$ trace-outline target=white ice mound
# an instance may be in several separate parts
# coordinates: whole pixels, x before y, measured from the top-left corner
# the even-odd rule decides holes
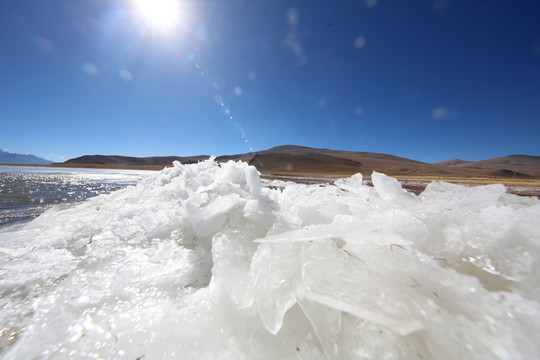
[[[372,177],[374,187],[364,186],[360,174],[327,186],[261,181],[255,168],[242,163],[218,164],[212,160],[182,167],[178,162],[144,183],[93,199],[70,209],[53,208],[18,231],[0,233],[0,355],[5,359],[79,359],[83,358],[156,359],[285,359],[289,358],[398,359],[539,358],[540,274],[540,200],[507,195],[503,185],[468,187],[432,182],[419,197],[404,191],[396,180],[375,172]]]

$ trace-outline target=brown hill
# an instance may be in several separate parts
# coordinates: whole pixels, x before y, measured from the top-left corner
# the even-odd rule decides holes
[[[370,176],[373,170],[401,178],[445,179],[452,178],[492,178],[517,179],[540,178],[540,157],[517,155],[475,162],[459,160],[452,160],[430,164],[388,154],[322,149],[291,145],[284,145],[257,152],[232,155],[226,155],[215,158],[219,162],[225,162],[230,160],[246,162],[255,166],[261,173],[269,175],[330,177],[348,176],[359,172],[366,176]],[[186,157],[171,156],[161,157],[147,157],[143,158],[119,156],[89,155],[73,159],[52,166],[146,169],[159,169],[171,165],[174,160],[183,163],[190,163],[208,159],[206,155]]]
[[[323,149],[292,145],[284,145],[271,148],[263,151],[232,155],[220,156],[216,160],[221,162],[230,160],[247,162],[257,167],[259,171],[266,174],[283,175],[329,176],[350,175],[361,172],[365,175],[370,175],[373,170],[390,173],[403,172],[414,173],[421,167],[427,173],[431,169],[433,173],[438,173],[432,165],[409,159],[387,154]]]
[[[264,153],[255,155],[249,160],[249,164],[255,166],[262,173],[276,175],[289,175],[293,174],[302,175],[315,175],[324,173],[324,175],[340,175],[353,174],[359,172],[362,167],[362,163],[348,159],[324,154],[312,153],[303,154],[283,152],[281,153]]]
[[[452,166],[465,167],[470,164],[474,162],[473,161],[469,161],[458,159],[450,159],[452,160],[448,160],[437,162],[430,163],[433,165],[440,166]]]
[[[195,163],[209,158],[209,156],[205,155],[187,157],[169,156],[145,157],[132,157],[113,155],[86,155],[81,157],[70,159],[63,163],[58,163],[52,164],[52,166],[59,167],[81,167],[100,168],[141,169],[160,170],[167,166],[171,166],[173,161],[179,161],[184,164],[189,163]]]
[[[379,153],[363,152],[336,150],[315,148],[293,145],[284,145],[273,147],[267,150],[234,155],[227,155],[218,157],[216,160],[220,161],[227,160],[244,160],[252,157],[256,155],[269,154],[291,154],[311,155],[315,154],[322,155],[328,155],[337,158],[350,159],[348,160],[358,161],[358,159],[364,159],[368,158],[374,160],[390,162],[413,164],[426,164],[418,161],[392,155]]]
[[[497,168],[465,168],[434,165],[388,154],[322,149],[291,145],[277,146],[264,151],[217,157],[217,161],[239,160],[247,162],[257,167],[261,173],[271,175],[308,176],[348,176],[360,172],[365,176],[369,177],[373,170],[386,173],[391,176],[406,177],[427,177],[432,178],[467,177],[512,178],[513,174]],[[528,177],[524,174],[518,174],[522,177]]]
[[[512,155],[508,156],[479,161],[465,161],[457,159],[433,163],[433,165],[451,168],[473,169],[490,170],[498,170],[500,174],[502,170],[508,176],[525,178],[526,177],[531,177],[540,178],[540,156],[518,155]]]

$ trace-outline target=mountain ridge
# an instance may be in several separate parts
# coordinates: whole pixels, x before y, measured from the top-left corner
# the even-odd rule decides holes
[[[516,155],[510,155],[483,160],[475,161],[471,161],[456,159],[433,163],[432,164],[438,166],[460,168],[483,169],[494,169],[505,170],[514,173],[525,173],[534,177],[540,177],[540,156],[518,154]]]
[[[0,149],[0,164],[11,165],[47,165],[53,162],[34,155],[28,154],[11,153],[7,151]]]
[[[293,145],[279,145],[266,150],[230,155],[224,155],[214,158],[219,162],[225,162],[230,160],[243,161],[255,166],[262,174],[271,175],[296,176],[329,176],[333,177],[348,176],[359,172],[367,176],[373,171],[383,172],[391,176],[438,177],[467,177],[520,178],[525,179],[540,178],[540,157],[527,155],[512,155],[479,161],[469,161],[456,159],[433,163],[428,163],[388,154],[354,151],[324,149]],[[134,157],[112,155],[87,155],[62,162],[51,166],[68,167],[90,167],[152,169],[157,170],[167,166],[171,166],[173,161],[178,161],[185,164],[201,161],[211,157],[207,155],[185,156],[181,157],[176,156]]]

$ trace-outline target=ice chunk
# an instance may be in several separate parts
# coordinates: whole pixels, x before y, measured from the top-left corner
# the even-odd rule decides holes
[[[266,244],[259,246],[253,257],[251,268],[251,277],[254,279],[253,290],[255,301],[264,325],[270,333],[275,334],[281,329],[282,324],[285,313],[293,306],[303,290],[300,274],[300,264],[298,261],[298,253],[301,246],[289,243],[283,244]],[[273,261],[273,259],[279,259],[279,261]]]
[[[190,215],[190,219],[194,228],[196,233],[200,236],[205,236],[216,233],[216,232],[224,222],[228,213],[233,209],[245,204],[246,200],[241,198],[238,194],[228,194],[217,198],[204,207],[200,207],[190,199],[186,200],[184,203],[185,208]]]
[[[325,354],[329,358],[338,358],[339,354],[338,345],[338,336],[341,329],[341,311],[330,307],[323,306],[306,298],[305,298],[298,302],[302,310],[309,320],[320,342]]]
[[[500,184],[496,184],[471,187],[467,186],[442,182],[431,182],[425,189],[420,196],[420,198],[434,204],[439,204],[443,201],[447,202],[447,205],[463,207],[465,209],[480,209],[495,205],[499,199],[506,191],[505,185]]]
[[[358,193],[360,188],[363,186],[363,177],[361,173],[357,173],[348,178],[338,179],[335,181],[335,185],[340,188],[349,191]]]
[[[247,167],[245,175],[246,175],[247,187],[249,192],[255,195],[257,195],[261,192],[262,188],[262,184],[257,170],[255,167]]]
[[[532,198],[525,200],[506,193],[503,185],[471,187],[434,182],[418,197],[403,190],[397,180],[375,172],[372,177],[374,187],[364,186],[361,174],[336,181],[336,185],[307,185],[261,179],[256,169],[244,163],[209,161],[188,165],[176,163],[145,182],[68,208],[55,207],[16,231],[0,232],[0,343],[3,359],[50,358],[259,358],[263,359],[332,358],[431,358],[446,359],[539,358],[540,276],[540,200]]]
[[[388,177],[387,175],[373,171],[371,179],[375,188],[375,189],[382,199],[387,200],[413,200],[417,197],[413,194],[408,192],[402,188],[401,183],[394,178]]]
[[[302,253],[302,261],[304,265],[302,269],[302,276],[307,288],[306,296],[310,299],[335,309],[347,312],[356,316],[387,327],[402,335],[405,335],[423,328],[422,323],[415,319],[405,305],[396,301],[404,295],[409,289],[399,289],[389,281],[385,279],[353,257],[344,260],[344,254],[329,242],[325,243],[312,244],[304,249]]]

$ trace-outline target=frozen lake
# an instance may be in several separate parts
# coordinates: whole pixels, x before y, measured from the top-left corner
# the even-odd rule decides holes
[[[35,218],[50,206],[60,204],[67,205],[81,202],[90,197],[111,192],[135,184],[140,180],[157,173],[150,171],[96,169],[75,169],[42,167],[0,166],[0,227],[23,222]]]

